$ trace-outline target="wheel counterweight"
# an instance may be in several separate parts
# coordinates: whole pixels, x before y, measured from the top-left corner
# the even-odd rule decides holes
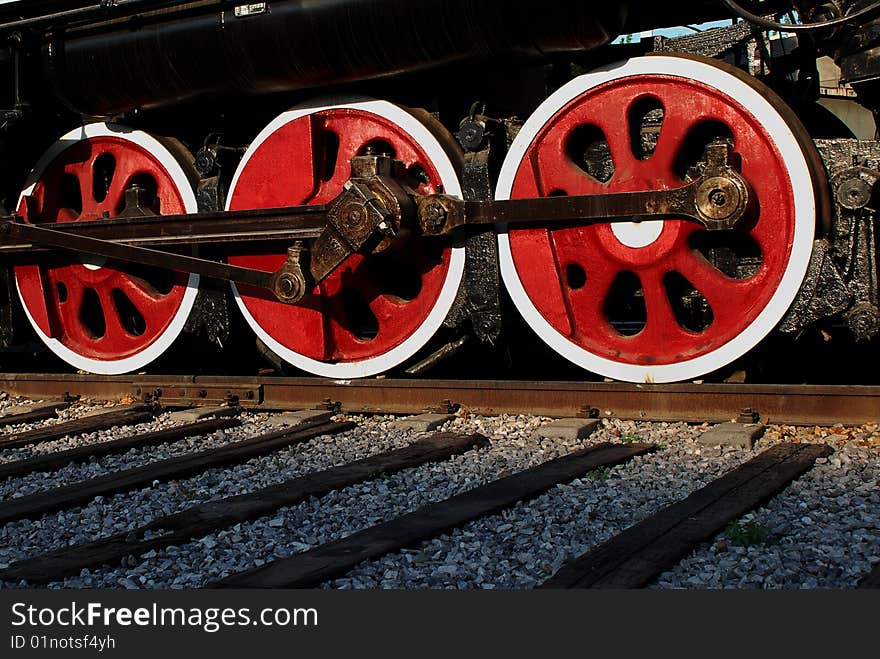
[[[24,310],[36,333],[52,352],[75,368],[98,374],[117,374],[137,370],[161,356],[181,333],[194,303],[198,287],[198,276],[156,269],[109,263],[99,257],[55,257],[41,265],[24,265],[15,267],[16,283]],[[20,198],[18,212],[28,222],[80,222],[117,217],[127,210],[127,195],[137,190],[141,210],[158,214],[183,214],[198,210],[190,181],[194,171],[182,147],[170,140],[162,142],[145,133],[110,124],[90,124],[66,134],[48,150],[32,171]]]
[[[404,361],[425,345],[440,327],[457,294],[464,268],[464,250],[411,237],[397,248],[370,257],[354,254],[296,306],[283,305],[258,289],[232,286],[237,302],[248,324],[266,345],[287,362],[305,371],[332,378],[364,377],[386,371]],[[459,157],[450,137],[427,116],[418,116],[388,102],[358,99],[341,102],[321,101],[283,113],[267,126],[248,149],[234,177],[226,209],[235,210],[326,203],[337,197],[350,175],[350,158],[369,153],[388,154],[405,164],[410,185],[423,195],[438,192],[461,196],[455,161]],[[265,251],[229,255],[230,264],[272,272],[284,263],[286,253]]]
[[[500,228],[499,239],[502,276],[516,306],[537,334],[560,354],[586,369],[614,379],[636,382],[667,382],[695,378],[725,366],[749,351],[775,327],[792,303],[805,276],[816,228],[816,173],[806,134],[772,91],[732,70],[698,58],[659,56],[633,59],[572,80],[540,106],[520,131],[503,166],[496,195],[498,199],[670,189],[699,177],[705,146],[721,139],[733,143],[734,164],[752,187],[754,202],[737,231],[711,233],[684,219],[604,224],[548,230]]]

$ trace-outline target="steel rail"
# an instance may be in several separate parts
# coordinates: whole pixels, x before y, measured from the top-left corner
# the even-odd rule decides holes
[[[146,375],[100,376],[73,374],[0,374],[0,389],[14,395],[35,398],[75,395],[103,399],[119,399],[126,396],[156,400],[165,405],[214,405],[234,398],[243,406],[274,410],[318,408],[338,410],[350,413],[386,413],[409,414],[431,411],[464,410],[475,414],[492,415],[525,413],[555,417],[612,417],[651,421],[722,422],[753,414],[766,422],[799,425],[861,424],[880,421],[880,386],[691,384],[639,385],[620,383],[372,379],[339,381],[311,378]]]

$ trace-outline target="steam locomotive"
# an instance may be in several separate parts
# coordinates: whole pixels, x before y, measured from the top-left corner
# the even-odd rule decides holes
[[[874,190],[880,175],[880,145],[872,131],[880,63],[880,2],[857,0],[618,2],[443,0],[416,3],[393,0],[266,1],[35,0],[0,4],[0,199],[0,344],[7,353],[43,352],[72,368],[99,374],[134,373],[166,360],[185,337],[200,336],[230,361],[242,349],[230,327],[243,318],[250,342],[273,364],[330,378],[363,378],[405,368],[421,373],[467,343],[495,346],[509,329],[508,309],[515,309],[530,332],[571,364],[600,377],[636,382],[670,382],[700,378],[730,367],[773,334],[795,335],[832,325],[845,328],[853,342],[871,343],[880,332]],[[679,37],[638,36],[646,30],[709,22],[714,26]],[[841,81],[825,88],[820,72],[830,68]]]

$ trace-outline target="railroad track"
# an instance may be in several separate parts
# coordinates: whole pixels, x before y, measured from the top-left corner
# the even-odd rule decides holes
[[[33,430],[0,431],[0,580],[8,586],[51,584],[71,586],[350,587],[393,584],[421,562],[428,573],[459,547],[484,544],[473,562],[481,570],[494,559],[492,544],[508,533],[507,551],[530,570],[515,586],[640,588],[664,583],[660,575],[682,569],[708,542],[732,544],[731,529],[747,528],[760,506],[798,496],[789,491],[857,450],[868,454],[862,482],[848,496],[870,500],[879,474],[876,425],[857,435],[869,449],[854,448],[856,441],[842,442],[833,428],[823,441],[793,441],[798,431],[772,425],[754,450],[706,448],[698,442],[708,425],[587,420],[578,437],[554,436],[553,425],[538,417],[492,418],[459,414],[437,431],[404,430],[387,418],[352,417],[316,412],[295,416],[240,409],[238,417],[175,420],[157,407],[130,406],[49,423],[40,429],[42,439],[21,443],[16,437],[36,437]],[[489,575],[477,578],[453,562],[438,569],[456,587],[495,585]],[[876,515],[854,531],[880,554],[880,525]],[[132,420],[125,437],[113,437],[106,419]],[[858,577],[866,588],[877,583],[870,561],[863,560]],[[540,522],[521,542],[517,520],[525,514]],[[7,428],[21,428],[14,416],[0,418]],[[494,540],[473,541],[488,527]],[[391,577],[378,582],[367,575],[378,571]],[[164,571],[178,572],[174,578],[156,577]],[[630,492],[634,500],[621,502],[622,492]],[[691,457],[672,463],[671,454]],[[790,543],[793,532],[775,539]],[[770,547],[763,537],[750,543]]]
[[[880,411],[880,386],[695,384],[641,385],[614,383],[497,381],[464,381],[369,379],[339,381],[314,378],[208,376],[151,376],[135,375],[107,376],[60,374],[5,374],[0,377],[0,391],[30,398],[62,398],[74,396],[111,400],[128,399],[159,402],[167,406],[216,405],[231,401],[243,407],[262,409],[302,409],[318,407],[354,414],[413,414],[426,411],[450,412],[460,408],[481,415],[517,414],[527,409],[531,414],[558,417],[624,418],[657,421],[722,422],[741,415],[756,415],[772,423],[817,425],[840,423],[855,425],[876,421]]]

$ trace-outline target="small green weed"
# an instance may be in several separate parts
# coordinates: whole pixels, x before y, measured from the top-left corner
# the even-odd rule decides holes
[[[743,522],[737,520],[729,524],[726,529],[725,534],[732,544],[739,546],[745,547],[768,544],[770,540],[770,530],[758,522]]]
[[[620,441],[627,443],[635,443],[641,441],[641,437],[636,433],[624,433],[619,436]]]
[[[601,467],[590,471],[585,474],[585,477],[591,480],[602,482],[606,481],[610,476],[610,468],[605,467]]]

